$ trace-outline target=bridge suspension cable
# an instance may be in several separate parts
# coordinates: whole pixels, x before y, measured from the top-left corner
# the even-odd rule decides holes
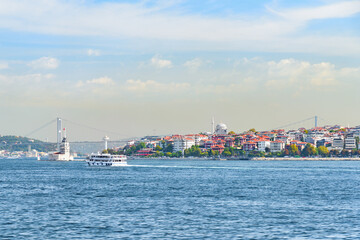
[[[101,132],[107,134],[112,134],[124,137],[130,137],[130,136],[119,133],[112,131],[110,131],[106,130],[93,127],[83,124],[78,123],[67,119],[61,118],[63,121],[79,126],[83,127],[96,131]]]
[[[51,124],[55,122],[57,120],[55,119],[54,119],[38,128],[29,133],[24,136],[27,137],[28,137],[37,132],[41,130]]]
[[[291,123],[275,128],[273,129],[280,129],[295,125],[311,120],[312,120],[316,117],[312,117],[305,119]]]

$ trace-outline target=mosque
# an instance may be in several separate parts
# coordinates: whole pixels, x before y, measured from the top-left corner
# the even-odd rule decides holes
[[[215,123],[214,121],[214,117],[212,120],[212,133],[218,135],[224,135],[228,134],[228,129],[226,125],[227,124],[221,123],[217,124],[215,130],[214,127]]]

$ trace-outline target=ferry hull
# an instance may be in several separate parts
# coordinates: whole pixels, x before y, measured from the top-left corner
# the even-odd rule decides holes
[[[91,166],[97,166],[101,167],[102,166],[106,167],[107,166],[114,166],[112,167],[121,166],[127,166],[127,163],[125,162],[99,162],[91,161],[87,161],[88,165]]]

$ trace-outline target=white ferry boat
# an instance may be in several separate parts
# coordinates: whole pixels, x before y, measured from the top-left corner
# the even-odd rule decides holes
[[[127,164],[127,159],[126,155],[114,155],[102,153],[97,153],[99,154],[92,154],[88,157],[87,162],[89,166],[126,166]]]

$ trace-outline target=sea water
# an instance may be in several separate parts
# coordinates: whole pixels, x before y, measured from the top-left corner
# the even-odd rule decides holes
[[[88,167],[85,162],[50,162],[17,159],[19,160],[0,160],[0,239],[202,239],[360,239],[360,162],[350,161],[217,161],[195,160],[130,160],[127,167]]]

